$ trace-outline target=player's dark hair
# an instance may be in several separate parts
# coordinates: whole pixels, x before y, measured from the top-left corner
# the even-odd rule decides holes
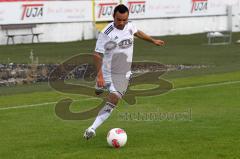
[[[115,14],[118,12],[122,14],[127,12],[129,15],[129,10],[125,5],[121,4],[119,4],[119,5],[115,7],[113,17],[115,17]]]

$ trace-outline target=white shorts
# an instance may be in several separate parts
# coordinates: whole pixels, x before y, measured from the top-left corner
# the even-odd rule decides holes
[[[124,94],[125,94],[128,87],[129,82],[129,78],[126,78],[126,75],[112,75],[112,77],[110,78],[104,78],[105,82],[105,87],[102,89],[107,89],[110,93],[114,93],[115,94],[120,98],[122,98]],[[99,89],[101,88],[96,88]]]

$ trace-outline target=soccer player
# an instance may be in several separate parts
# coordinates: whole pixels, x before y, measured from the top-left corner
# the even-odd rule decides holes
[[[128,83],[131,73],[131,65],[133,53],[133,46],[134,36],[139,38],[150,42],[158,46],[164,45],[164,41],[157,39],[152,38],[136,28],[132,23],[128,21],[129,13],[128,9],[125,5],[121,4],[115,7],[113,17],[114,21],[108,24],[99,34],[94,54],[94,59],[98,73],[97,75],[96,84],[97,89],[96,93],[100,93],[99,90],[105,87],[109,92],[106,103],[99,112],[95,120],[91,126],[86,130],[84,134],[84,138],[89,139],[96,135],[95,131],[111,114],[113,110],[116,106],[118,102],[122,97],[127,89]]]

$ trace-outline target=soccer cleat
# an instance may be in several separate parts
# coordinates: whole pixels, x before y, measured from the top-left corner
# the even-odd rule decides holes
[[[86,130],[83,137],[88,140],[89,139],[95,136],[96,136],[95,130],[94,129],[90,127],[91,128],[86,129]]]

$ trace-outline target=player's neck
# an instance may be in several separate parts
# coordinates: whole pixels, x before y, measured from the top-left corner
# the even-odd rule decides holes
[[[118,29],[119,30],[124,30],[124,29],[126,25],[122,28],[118,28],[115,24],[114,22],[114,27]]]

